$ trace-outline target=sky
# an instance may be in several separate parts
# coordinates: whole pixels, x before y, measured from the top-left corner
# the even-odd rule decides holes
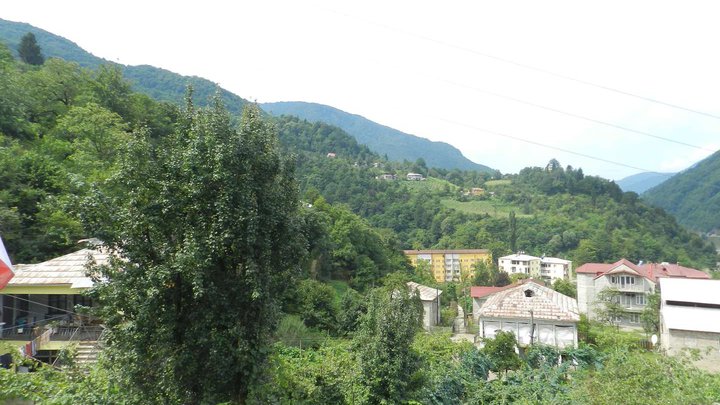
[[[333,1],[329,0],[197,1],[147,1],[125,0],[121,2],[34,0],[3,0],[0,18],[28,23],[71,40],[98,57],[129,65],[148,64],[183,74],[205,77],[242,97],[256,102],[303,101],[329,105],[411,134],[452,144],[471,160],[511,174],[529,166],[543,166],[552,158],[590,174],[616,180],[643,171],[678,172],[720,149],[720,57],[716,43],[720,30],[717,18],[720,4],[710,1],[613,1],[591,2],[565,1]]]

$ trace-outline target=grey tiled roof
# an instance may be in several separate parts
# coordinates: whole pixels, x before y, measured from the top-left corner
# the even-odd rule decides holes
[[[549,288],[539,285],[531,280],[518,286],[495,293],[483,304],[479,311],[479,316],[487,318],[514,318],[529,319],[531,309],[535,319],[575,322],[580,320],[577,300],[559,293]],[[531,292],[527,294],[532,296],[526,296],[527,289]]]
[[[442,294],[442,290],[427,286],[416,283],[411,281],[406,283],[411,293],[414,293],[415,290],[419,291],[421,301],[431,301],[436,300],[439,295]]]

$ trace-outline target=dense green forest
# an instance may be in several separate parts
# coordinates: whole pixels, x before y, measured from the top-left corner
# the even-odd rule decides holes
[[[641,337],[583,321],[581,347],[560,352],[544,347],[531,348],[520,357],[513,352],[514,336],[501,334],[481,349],[469,343],[453,343],[447,333],[426,334],[420,330],[420,303],[403,287],[406,280],[427,280],[410,268],[399,249],[406,247],[488,247],[497,255],[516,250],[568,256],[577,261],[613,261],[617,258],[676,261],[700,267],[714,265],[715,253],[702,239],[680,228],[666,212],[644,205],[634,193],[623,193],[615,184],[552,161],[545,168],[528,168],[515,175],[431,168],[424,160],[393,162],[385,160],[336,127],[289,117],[271,120],[250,104],[239,117],[226,110],[221,96],[209,99],[199,108],[191,88],[181,106],[134,92],[120,69],[111,65],[92,70],[53,57],[36,66],[16,60],[10,50],[0,45],[0,231],[14,263],[40,261],[75,249],[77,239],[97,236],[125,257],[97,270],[109,280],[92,291],[107,329],[106,348],[97,367],[86,373],[67,362],[62,372],[46,366],[26,375],[0,370],[0,399],[25,398],[52,404],[100,403],[617,403],[632,398],[635,403],[711,403],[720,397],[720,378],[695,369],[685,360],[643,350],[637,345]],[[444,315],[461,300],[455,286],[447,285],[443,299]],[[428,180],[413,182],[401,180],[408,171],[422,173]],[[382,173],[396,173],[399,180],[378,180]],[[465,192],[481,186],[486,193],[474,197]],[[643,381],[656,383],[649,392]]]
[[[376,123],[358,115],[351,114],[325,105],[301,102],[277,102],[261,104],[262,108],[269,113],[276,116],[286,115],[299,117],[312,122],[318,121],[341,128],[356,139],[358,143],[365,145],[378,154],[395,161],[414,161],[420,158],[426,161],[428,166],[447,169],[476,170],[485,172],[492,171],[489,167],[475,163],[466,158],[460,151],[451,145],[441,142],[435,142],[399,131]]]
[[[691,229],[702,232],[716,232],[720,227],[720,166],[720,152],[717,152],[688,169],[676,175],[659,185],[645,192],[642,197],[648,203],[662,208],[671,213],[677,218],[679,223]]]

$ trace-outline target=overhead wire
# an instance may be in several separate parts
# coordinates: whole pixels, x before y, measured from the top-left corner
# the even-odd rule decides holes
[[[596,83],[583,79],[581,79],[524,63],[494,55],[471,48],[430,37],[425,35],[391,26],[368,19],[329,8],[324,9],[344,17],[361,21],[367,24],[374,25],[390,31],[396,32],[408,36],[417,38],[443,46],[459,50],[471,54],[540,73],[592,87],[634,98],[648,102],[720,120],[720,115],[706,112],[672,103],[609,86]]]

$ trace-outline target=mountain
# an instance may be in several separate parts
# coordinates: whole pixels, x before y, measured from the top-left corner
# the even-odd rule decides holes
[[[185,76],[163,69],[147,65],[129,66],[115,63],[98,57],[86,51],[72,41],[25,23],[14,22],[0,19],[0,41],[4,42],[17,56],[16,48],[22,36],[29,32],[34,34],[43,54],[47,58],[54,57],[77,63],[82,67],[94,70],[103,65],[111,65],[119,67],[122,71],[125,78],[131,82],[134,90],[147,95],[158,100],[172,102],[178,104],[184,103],[185,92],[188,84],[193,86],[195,102],[200,105],[206,105],[211,96],[219,91],[227,109],[234,114],[241,112],[243,106],[247,101],[210,81],[196,76]]]
[[[674,215],[679,223],[697,231],[708,232],[720,229],[720,150],[712,155],[688,169],[676,175],[659,185],[643,193],[643,199],[650,204],[663,208]]]
[[[643,172],[626,177],[616,182],[624,192],[631,191],[640,194],[644,193],[645,191],[654,187],[662,183],[672,177],[676,173]]]
[[[472,162],[464,156],[458,149],[444,142],[436,142],[400,131],[374,122],[363,117],[321,104],[302,102],[278,102],[261,104],[262,109],[274,116],[287,115],[293,115],[309,121],[319,121],[339,127],[357,139],[359,143],[366,145],[373,151],[381,155],[386,155],[389,159],[398,161],[407,160],[413,162],[420,158],[425,160],[427,167],[433,167],[447,169],[471,170],[488,172],[493,170],[486,166]]]

